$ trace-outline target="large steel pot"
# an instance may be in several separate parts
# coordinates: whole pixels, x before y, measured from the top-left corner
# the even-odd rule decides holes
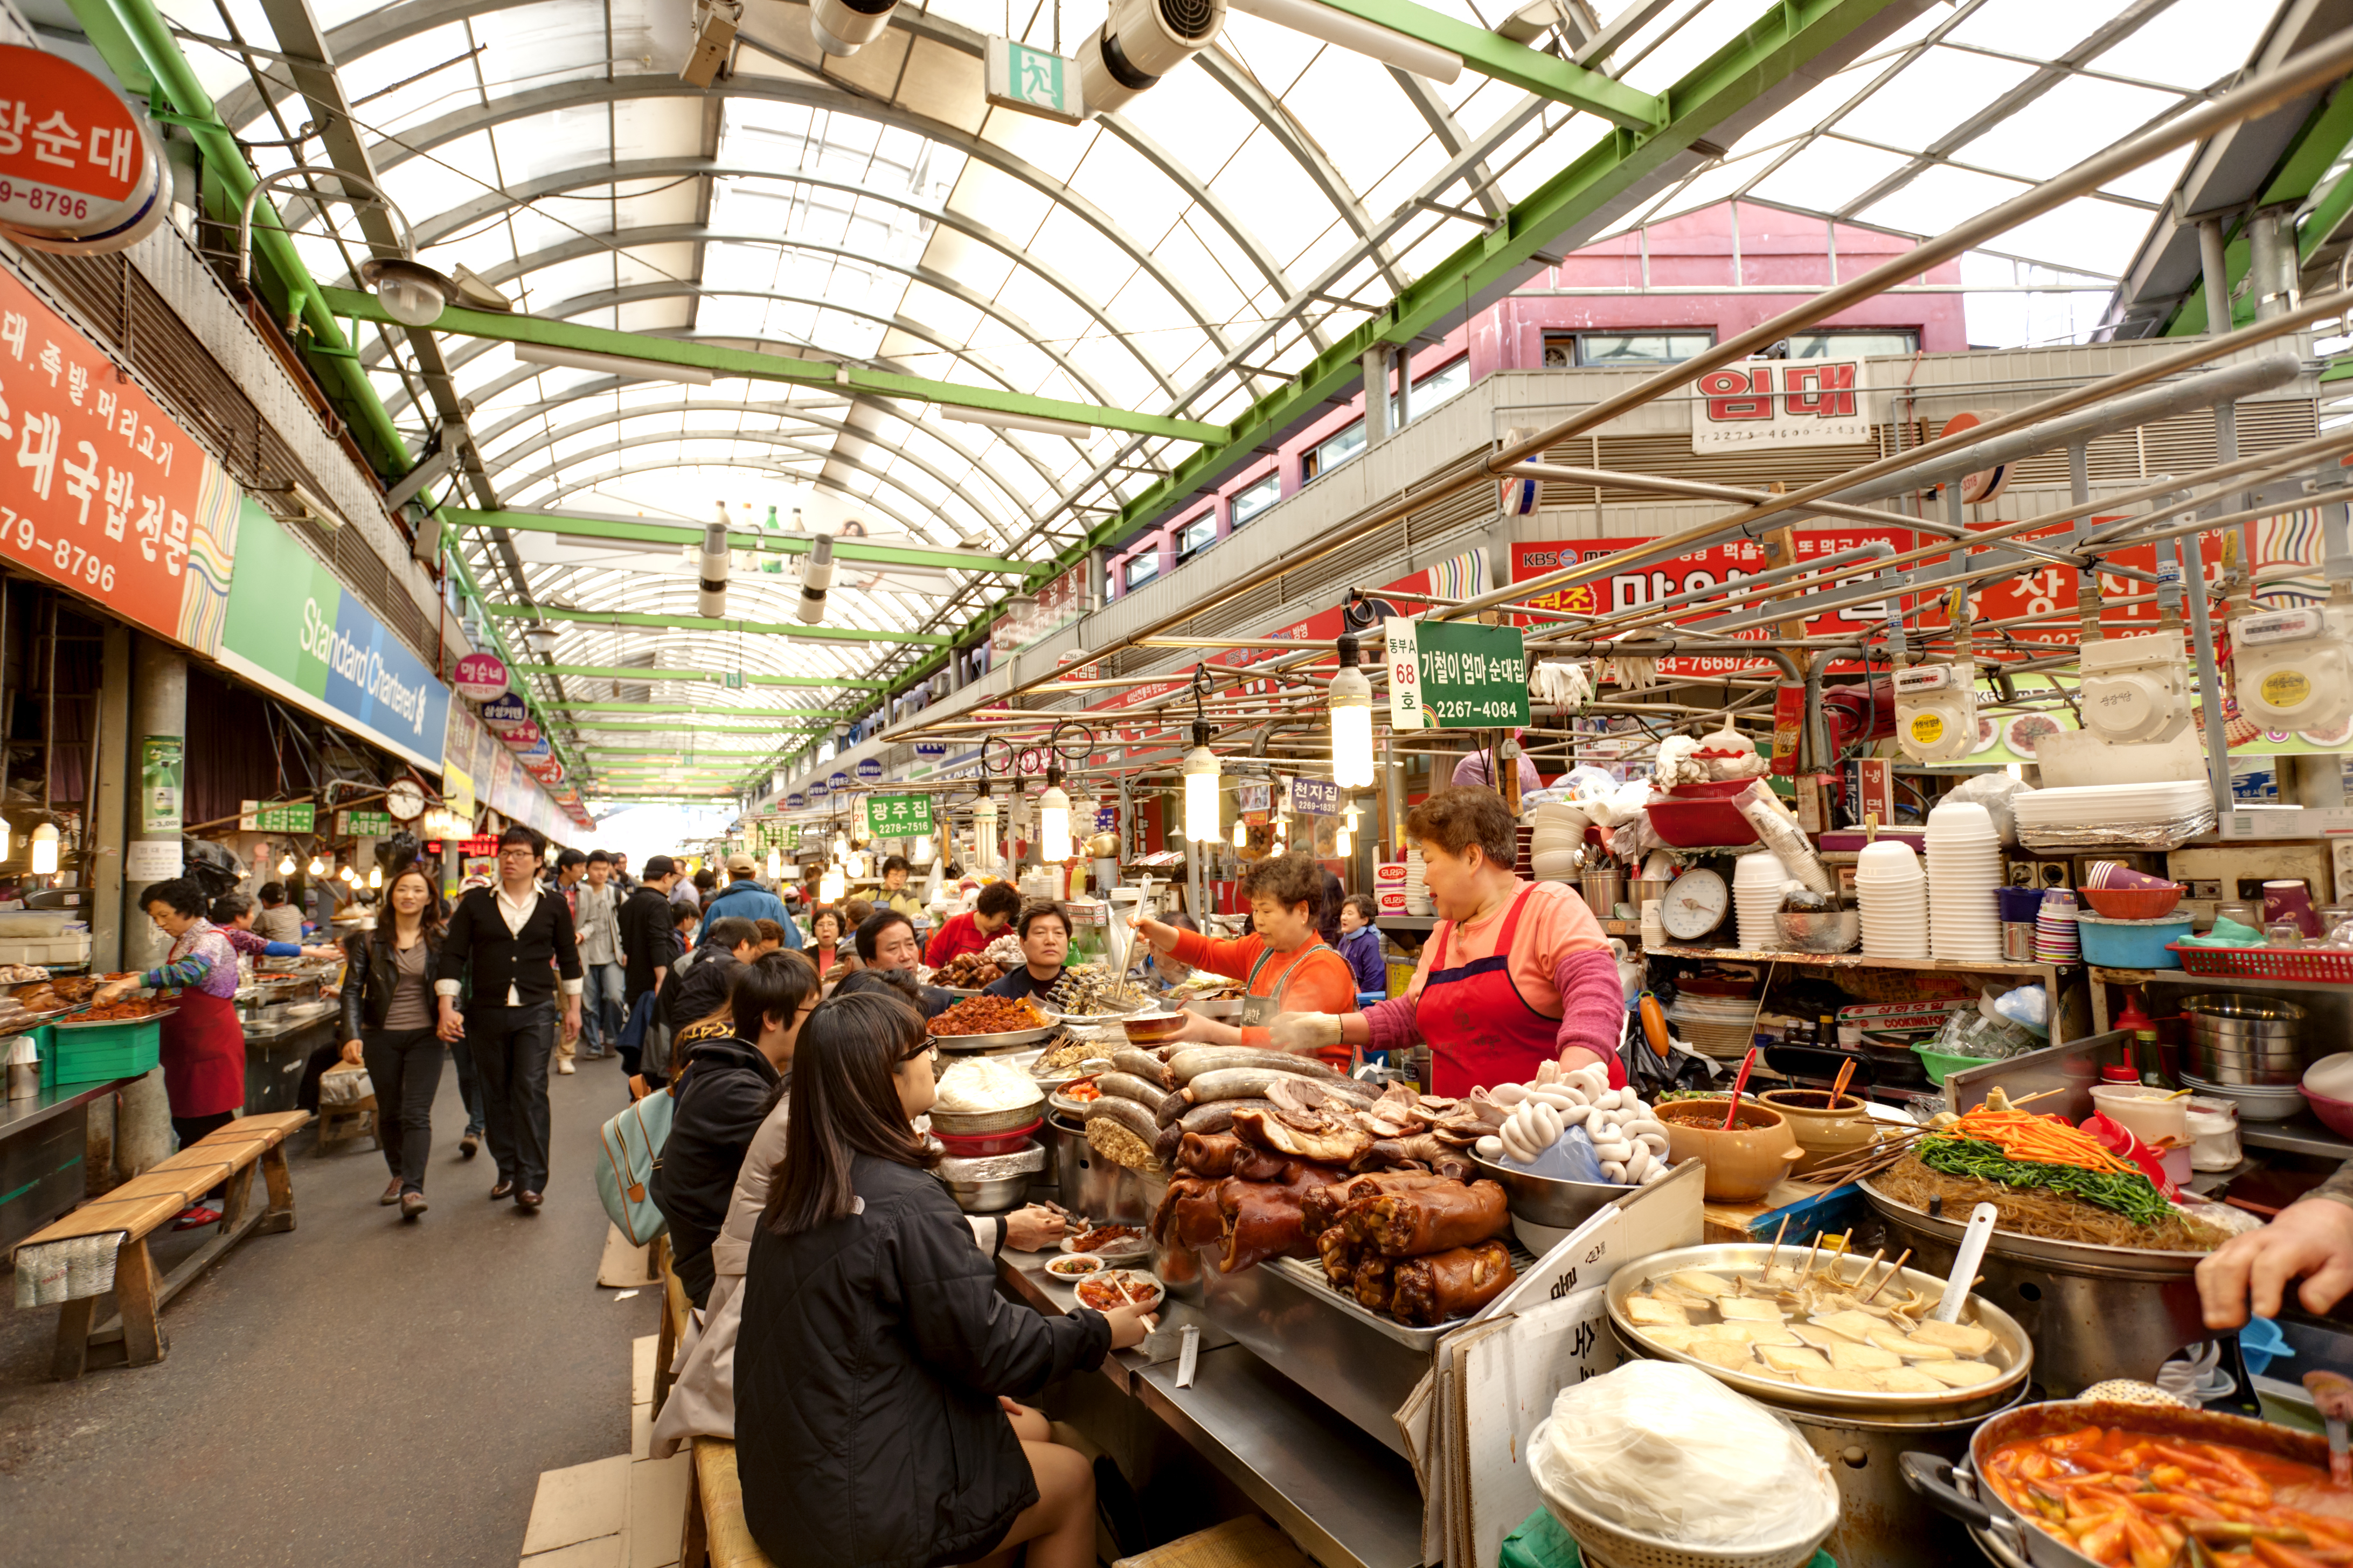
[[[1990,1454],[2007,1443],[2064,1434],[2095,1425],[2188,1439],[2229,1444],[2327,1469],[2330,1464],[2327,1441],[2321,1436],[2248,1418],[2198,1410],[2100,1401],[2065,1401],[2022,1405],[1986,1419],[1969,1440],[1967,1466],[1957,1469],[1941,1456],[1924,1452],[1905,1453],[1900,1465],[1906,1483],[1941,1511],[1989,1534],[2007,1553],[2042,1568],[2100,1568],[2095,1561],[2019,1515],[1980,1479]]]
[[[2204,1254],[2100,1247],[2020,1236],[1995,1229],[1980,1266],[1985,1279],[1978,1292],[2025,1327],[2036,1348],[2036,1379],[2045,1393],[2063,1397],[2111,1378],[2156,1383],[2158,1369],[2178,1351],[2213,1337],[2204,1326],[2193,1275]],[[1891,1246],[1911,1246],[1915,1262],[1940,1278],[1949,1271],[1965,1226],[1900,1202],[1879,1191],[1866,1178],[1862,1190],[1891,1231]]]
[[[1776,1405],[1772,1407],[1793,1423],[1835,1476],[1841,1496],[1841,1519],[1823,1548],[1843,1568],[1942,1568],[1968,1560],[1969,1537],[1958,1521],[1925,1504],[1904,1476],[1902,1461],[1905,1453],[1927,1453],[1956,1462],[1966,1457],[1971,1437],[1986,1417],[1978,1414],[1945,1419],[1924,1415],[1899,1415],[1884,1419],[1848,1416]],[[2022,1386],[2012,1393],[2013,1403],[2026,1396]]]

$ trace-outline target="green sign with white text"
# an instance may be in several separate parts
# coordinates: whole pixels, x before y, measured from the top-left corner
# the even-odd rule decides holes
[[[876,838],[899,838],[930,835],[934,832],[930,797],[924,795],[869,795],[866,801],[869,826]]]
[[[987,41],[985,61],[986,98],[989,103],[1071,124],[1082,123],[1084,114],[1077,61],[1004,37],[991,37]]]
[[[1392,726],[1398,730],[1519,727],[1530,722],[1524,635],[1517,627],[1391,617],[1385,622]]]

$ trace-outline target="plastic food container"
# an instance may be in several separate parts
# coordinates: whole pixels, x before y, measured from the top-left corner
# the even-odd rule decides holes
[[[2148,920],[2120,920],[2091,912],[2078,912],[2076,919],[2082,959],[2087,964],[2104,967],[2151,969],[2179,969],[2180,959],[2168,945],[2190,933],[2193,922],[2186,913]]]
[[[2193,1141],[2191,1153],[2194,1171],[2226,1171],[2237,1168],[2243,1157],[2238,1127],[2237,1106],[2228,1100],[2195,1095],[2187,1098],[2189,1128]]]
[[[2089,1090],[2100,1112],[2125,1128],[2146,1144],[2185,1143],[2190,1141],[2189,1116],[2187,1099],[2175,1097],[2171,1091],[2137,1084],[2094,1084]]]

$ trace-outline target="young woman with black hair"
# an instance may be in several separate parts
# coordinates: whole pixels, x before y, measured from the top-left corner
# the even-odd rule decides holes
[[[380,1142],[391,1176],[380,1203],[399,1204],[403,1220],[414,1220],[427,1211],[423,1184],[431,1140],[430,1116],[446,1048],[438,1032],[434,986],[440,963],[443,926],[439,898],[428,872],[415,863],[401,868],[385,891],[385,912],[375,931],[355,932],[345,939],[345,977],[341,992],[345,1061],[364,1062],[376,1097]]]
[[[977,1250],[911,1122],[934,1102],[934,1052],[920,1015],[895,997],[860,994],[828,999],[811,1016],[798,1042],[785,1156],[750,1252],[735,1362],[736,1453],[751,1532],[781,1568],[950,1563],[1008,1564],[1025,1551],[1029,1568],[1090,1568],[1094,1561],[1093,1477],[1082,1455],[1018,1433],[1003,1404],[1141,1341],[1155,1321],[1133,1308],[1049,1319],[997,1294],[994,1268]]]

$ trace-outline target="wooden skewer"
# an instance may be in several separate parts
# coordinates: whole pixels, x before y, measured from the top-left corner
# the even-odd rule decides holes
[[[1769,1278],[1783,1238],[1793,1216],[1785,1214],[1778,1227],[1760,1277],[1760,1282],[1769,1286]]]
[[[1800,1283],[1810,1278],[1814,1266],[1815,1258],[1820,1248],[1823,1237],[1819,1231],[1809,1251],[1805,1267],[1800,1275]]]
[[[1889,1267],[1887,1273],[1865,1294],[1859,1298],[1860,1302],[1868,1303],[1894,1278],[1911,1255],[1911,1248],[1906,1248]]]
[[[1884,1256],[1884,1247],[1877,1248],[1857,1275],[1853,1283],[1857,1288],[1869,1278]]]

